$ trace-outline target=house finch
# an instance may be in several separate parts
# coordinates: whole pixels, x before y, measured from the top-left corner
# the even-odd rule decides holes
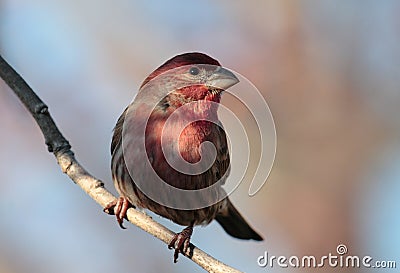
[[[232,236],[241,239],[253,239],[259,241],[263,238],[251,228],[233,205],[222,188],[230,169],[230,162],[226,135],[218,118],[217,111],[222,92],[239,81],[233,73],[222,67],[218,61],[202,53],[186,53],[172,58],[159,67],[144,80],[135,99],[125,110],[119,118],[114,130],[111,147],[112,159],[111,167],[114,184],[121,197],[116,202],[108,205],[104,211],[111,213],[112,208],[121,227],[127,210],[131,206],[148,209],[180,225],[187,226],[183,231],[177,234],[169,244],[169,248],[175,248],[174,262],[176,262],[180,251],[187,252],[194,225],[205,225],[216,219],[226,232]],[[185,169],[184,163],[171,166],[182,158],[190,166]],[[214,144],[214,150],[203,144],[207,142]],[[166,186],[155,183],[160,178]]]

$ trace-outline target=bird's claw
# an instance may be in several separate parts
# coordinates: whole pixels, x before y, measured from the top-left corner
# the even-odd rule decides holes
[[[178,258],[179,252],[184,253],[186,253],[189,247],[190,243],[190,239],[193,231],[193,228],[194,227],[190,226],[185,228],[182,232],[175,234],[175,235],[171,241],[168,246],[169,249],[175,248],[174,255],[174,263],[176,263]]]
[[[109,203],[103,210],[106,213],[111,215],[115,214],[116,216],[117,221],[119,225],[122,229],[126,229],[123,225],[123,220],[126,216],[127,211],[132,205],[126,197],[121,197]]]

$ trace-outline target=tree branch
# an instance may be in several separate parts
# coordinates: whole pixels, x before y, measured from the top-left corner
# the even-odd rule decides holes
[[[48,151],[54,154],[62,170],[93,199],[104,208],[108,204],[117,198],[104,188],[103,182],[91,175],[80,165],[76,159],[69,143],[60,132],[50,114],[47,106],[35,93],[18,73],[0,56],[0,76],[19,98],[32,115],[39,126],[44,136]],[[127,219],[134,225],[142,229],[167,244],[171,241],[175,233],[155,221],[147,215],[132,208],[127,211]],[[240,273],[240,271],[230,267],[215,259],[192,244],[191,243],[188,251],[183,254],[208,272],[217,273],[221,272],[226,273]]]

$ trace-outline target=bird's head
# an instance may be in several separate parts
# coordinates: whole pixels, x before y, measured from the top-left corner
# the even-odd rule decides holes
[[[225,90],[239,82],[238,78],[230,71],[222,67],[218,61],[203,53],[185,53],[174,57],[167,61],[149,75],[142,84],[141,88],[160,75],[165,75],[158,85],[168,85],[171,91],[160,103],[160,105],[171,110],[178,108],[183,105],[192,102],[199,102],[205,111],[210,109],[210,104],[206,102],[213,102],[220,103],[221,93]],[[196,107],[198,111],[202,111]]]

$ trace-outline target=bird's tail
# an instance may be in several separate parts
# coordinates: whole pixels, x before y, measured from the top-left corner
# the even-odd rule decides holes
[[[257,232],[253,230],[233,205],[228,198],[223,201],[227,201],[227,203],[224,209],[217,214],[216,219],[217,221],[229,235],[241,239],[248,239],[246,240],[252,239],[258,241],[262,241],[263,239]]]

